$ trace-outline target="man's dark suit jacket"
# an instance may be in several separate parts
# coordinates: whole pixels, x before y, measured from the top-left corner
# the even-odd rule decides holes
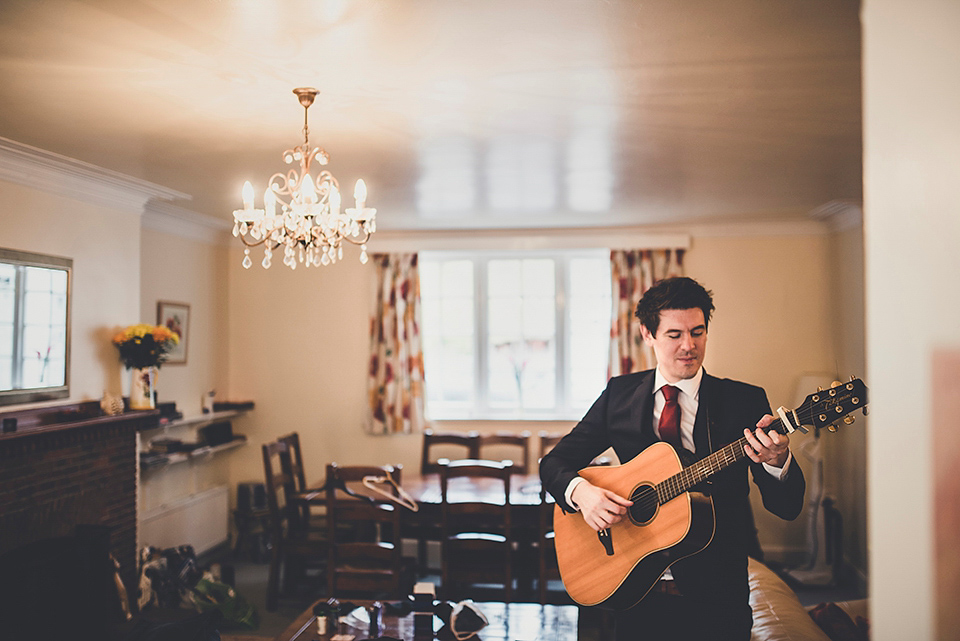
[[[712,476],[707,492],[713,497],[716,519],[715,537],[706,549],[673,565],[672,570],[679,590],[708,611],[700,614],[718,618],[729,625],[744,626],[749,630],[751,617],[748,603],[747,556],[756,538],[749,498],[748,467],[761,493],[765,508],[783,519],[795,519],[802,510],[805,486],[802,472],[795,457],[785,479],[779,480],[748,459]],[[573,511],[564,498],[565,490],[578,471],[610,446],[622,463],[628,461],[659,440],[653,426],[653,389],[655,369],[612,378],[605,390],[580,422],[541,460],[540,473],[544,485],[562,508]],[[771,410],[763,388],[728,379],[720,379],[704,373],[701,382],[698,411],[694,425],[695,459],[699,459],[742,437],[745,426],[753,428],[762,416]]]

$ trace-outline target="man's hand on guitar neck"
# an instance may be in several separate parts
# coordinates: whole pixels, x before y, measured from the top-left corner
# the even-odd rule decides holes
[[[581,480],[572,491],[571,496],[572,501],[579,510],[588,526],[597,531],[603,530],[620,521],[626,513],[626,509],[632,505],[632,501],[624,498],[609,490],[593,485],[585,480]]]
[[[776,419],[768,414],[758,421],[756,430],[745,429],[744,434],[749,446],[743,450],[753,462],[766,464],[778,468],[783,468],[787,461],[789,453],[789,436],[781,434],[774,430],[767,431],[766,428]]]

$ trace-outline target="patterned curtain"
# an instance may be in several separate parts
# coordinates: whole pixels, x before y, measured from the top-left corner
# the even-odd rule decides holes
[[[372,259],[377,268],[377,286],[375,294],[374,314],[370,324],[370,357],[368,379],[368,388],[371,417],[369,432],[375,434],[410,433],[423,427],[424,394],[423,389],[424,374],[420,330],[420,291],[417,254],[371,254]]]
[[[653,350],[644,344],[640,331],[640,324],[634,315],[637,303],[644,293],[657,282],[666,278],[683,275],[683,259],[685,250],[681,249],[652,250],[611,250],[613,317],[611,332],[609,372],[610,377],[653,368],[656,362]]]

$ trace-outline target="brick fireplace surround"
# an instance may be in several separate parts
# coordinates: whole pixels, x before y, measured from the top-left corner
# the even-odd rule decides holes
[[[110,530],[111,553],[120,564],[120,575],[130,595],[134,598],[137,585],[137,431],[157,426],[159,411],[127,412],[118,416],[103,416],[96,401],[0,413],[7,429],[12,429],[12,419],[16,419],[16,431],[0,433],[0,555],[34,541],[73,535],[77,524],[107,526]]]

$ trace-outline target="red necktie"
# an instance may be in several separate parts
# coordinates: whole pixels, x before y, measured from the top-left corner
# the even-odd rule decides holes
[[[678,401],[680,390],[676,387],[669,385],[664,385],[661,390],[665,399],[665,404],[661,412],[658,429],[661,440],[670,443],[679,451],[683,448],[680,432],[680,421],[681,411]]]

